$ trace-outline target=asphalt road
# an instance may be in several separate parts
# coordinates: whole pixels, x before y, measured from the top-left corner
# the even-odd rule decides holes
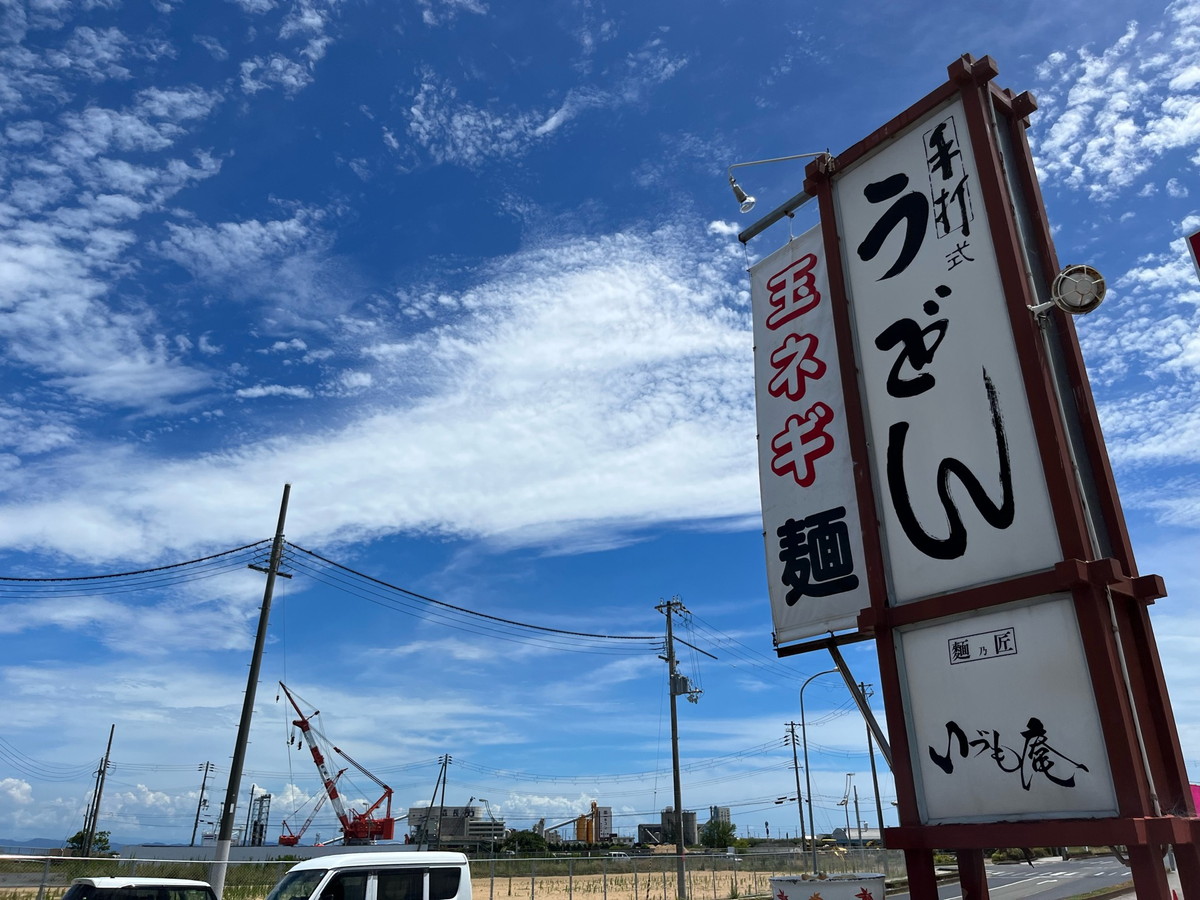
[[[1112,856],[1067,860],[1036,860],[1032,866],[1024,864],[986,865],[989,896],[995,900],[1065,900],[1116,886],[1131,880],[1131,871]],[[938,892],[939,900],[955,900],[962,896],[957,880],[941,885]],[[909,894],[889,895],[889,900],[909,900]]]

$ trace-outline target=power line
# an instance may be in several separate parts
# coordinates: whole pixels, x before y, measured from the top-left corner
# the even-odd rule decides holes
[[[324,583],[355,593],[372,602],[386,600],[394,602],[401,611],[413,614],[420,612],[424,618],[432,618],[465,630],[519,642],[531,642],[543,646],[577,649],[587,647],[593,650],[608,642],[628,642],[637,653],[659,650],[663,639],[656,635],[620,635],[585,632],[534,624],[475,611],[424,595],[371,576],[287,541],[288,547],[335,571],[331,573],[296,557],[290,557],[289,562]],[[478,631],[472,624],[489,630]]]
[[[263,540],[196,559],[133,571],[114,573],[77,576],[42,577],[41,578],[0,576],[0,582],[44,584],[96,581],[108,579],[126,578],[163,572],[210,561],[249,549],[269,544],[270,540]]]

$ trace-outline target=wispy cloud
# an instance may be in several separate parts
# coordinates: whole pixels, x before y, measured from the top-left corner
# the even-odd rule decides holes
[[[231,454],[160,463],[146,458],[114,494],[112,465],[128,466],[127,454],[94,447],[70,469],[56,466],[46,493],[88,496],[90,484],[105,483],[103,510],[73,510],[60,542],[39,526],[53,511],[41,501],[12,499],[1,510],[8,542],[47,541],[68,553],[100,553],[101,543],[79,539],[114,516],[121,518],[128,541],[109,534],[105,546],[118,556],[137,546],[140,553],[258,536],[253,514],[264,499],[244,485],[272,483],[288,471],[321,516],[296,524],[316,542],[403,530],[462,534],[515,543],[555,543],[575,533],[598,543],[652,522],[754,516],[757,502],[749,377],[750,345],[744,310],[731,282],[737,269],[724,241],[670,228],[654,233],[634,233],[560,243],[514,257],[478,285],[455,296],[452,303],[473,309],[472,319],[446,321],[402,343],[405,353],[371,351],[356,368],[370,374],[371,412],[335,430],[245,444]],[[176,496],[162,506],[162,479],[175,480],[206,483],[203,511]],[[302,387],[265,383],[239,390],[239,397],[308,397]],[[229,505],[215,517],[209,502],[219,497]],[[381,450],[404,445],[401,455]]]
[[[1167,7],[1162,29],[1144,29],[1134,21],[1116,43],[1102,50],[1090,48],[1054,53],[1039,70],[1039,115],[1037,156],[1040,168],[1050,178],[1087,191],[1094,200],[1110,200],[1114,194],[1138,184],[1157,158],[1170,151],[1200,146],[1200,58],[1200,5],[1196,0],[1176,0]]]
[[[458,85],[426,66],[421,71],[421,81],[408,112],[408,133],[426,151],[435,163],[451,163],[477,167],[486,161],[521,156],[588,110],[610,110],[642,102],[655,86],[672,79],[687,63],[682,55],[672,52],[661,39],[654,39],[623,58],[597,83],[581,83],[566,90],[560,103],[546,108],[525,109],[491,100],[485,104],[460,96],[475,85]]]

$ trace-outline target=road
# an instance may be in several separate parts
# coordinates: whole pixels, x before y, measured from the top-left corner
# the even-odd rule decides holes
[[[1026,864],[987,865],[986,872],[990,897],[996,900],[1065,900],[1126,882],[1131,879],[1130,870],[1113,857],[1097,857],[1067,860],[1049,859],[1035,861],[1033,866]],[[939,900],[954,900],[961,897],[961,891],[956,880],[939,887]],[[888,900],[909,900],[909,894],[889,895]]]

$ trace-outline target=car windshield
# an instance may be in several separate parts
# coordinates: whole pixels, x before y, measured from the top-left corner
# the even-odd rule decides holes
[[[267,900],[307,900],[328,871],[327,869],[309,869],[287,873],[282,879],[271,891],[268,895]]]

